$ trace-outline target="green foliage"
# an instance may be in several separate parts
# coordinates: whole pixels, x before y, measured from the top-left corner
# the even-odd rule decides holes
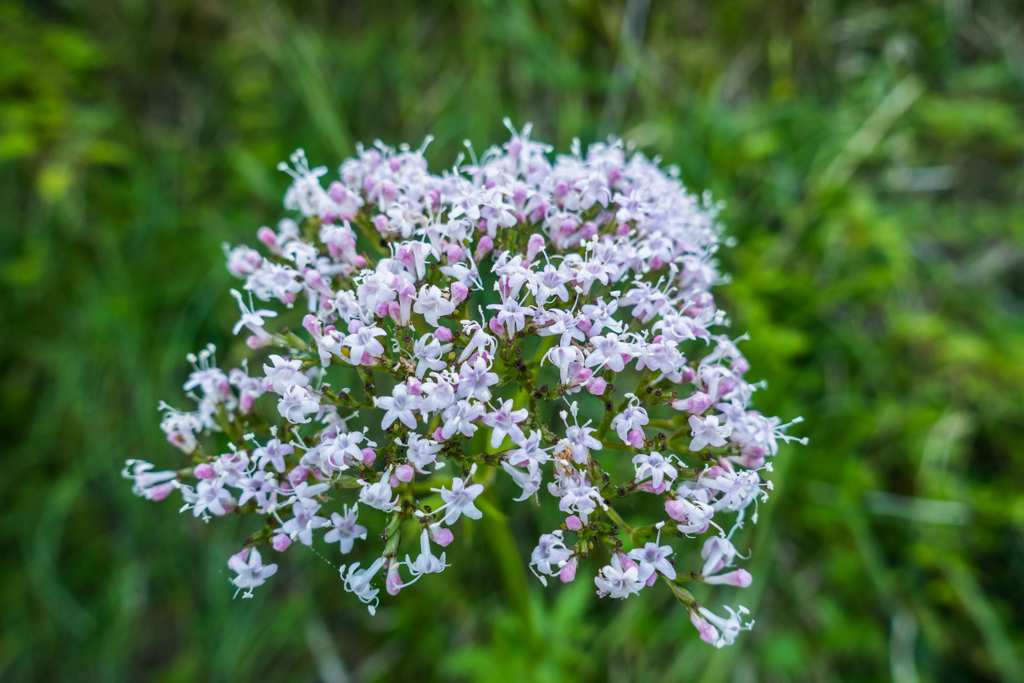
[[[1024,680],[1024,373],[1024,164],[1022,17],[997,2],[655,2],[501,2],[385,0],[364,4],[69,0],[56,4],[0,3],[0,427],[4,451],[0,485],[0,678],[7,680],[374,680],[569,681]],[[805,417],[810,446],[786,448],[776,461],[776,494],[737,545],[753,548],[754,586],[735,596],[719,590],[711,604],[743,602],[759,623],[728,651],[704,646],[670,597],[654,590],[616,605],[592,597],[592,575],[547,591],[497,558],[527,557],[529,540],[554,522],[529,505],[493,510],[448,549],[455,566],[385,603],[375,620],[340,588],[335,569],[301,548],[286,553],[278,577],[252,600],[233,601],[224,561],[249,531],[233,521],[208,526],[133,497],[117,473],[128,456],[172,466],[178,454],[161,440],[156,403],[179,394],[185,353],[213,340],[227,363],[240,357],[240,342],[226,334],[236,314],[220,252],[220,242],[249,240],[257,226],[276,220],[286,179],[272,169],[295,147],[304,146],[313,163],[336,166],[357,141],[417,142],[431,132],[434,169],[451,164],[465,137],[479,148],[504,138],[504,114],[566,151],[574,135],[587,142],[619,129],[648,152],[680,166],[687,185],[729,201],[724,217],[739,245],[721,255],[734,280],[720,289],[754,371],[773,382],[757,399],[764,413]]]

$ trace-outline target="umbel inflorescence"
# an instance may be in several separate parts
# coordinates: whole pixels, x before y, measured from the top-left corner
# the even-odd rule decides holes
[[[447,172],[432,175],[420,150],[376,144],[340,165],[340,178],[323,187],[324,167],[310,169],[301,149],[279,167],[294,179],[283,201],[294,217],[256,231],[263,249],[225,246],[229,273],[244,281],[243,293],[232,289],[242,314],[233,331],[261,356],[262,373],[251,374],[247,362],[227,372],[216,366],[212,346],[189,358],[195,369],[183,387],[197,407],[189,412],[161,404],[166,437],[192,461],[185,469],[155,472],[149,462],[129,461],[124,472],[139,496],[159,501],[177,490],[195,517],[252,514],[263,523],[227,563],[246,598],[277,571],[264,557],[319,538],[344,557],[359,547],[364,560],[340,566],[342,585],[375,611],[381,586],[391,595],[448,565],[442,548],[452,542],[460,518],[479,519],[508,477],[523,500],[559,506],[565,523],[538,538],[529,567],[545,586],[547,576],[573,582],[579,561],[603,558],[594,583],[600,596],[624,599],[662,580],[685,607],[701,638],[721,648],[751,625],[742,606],[723,617],[696,603],[685,582],[749,586],[752,576],[736,566],[732,534],[773,487],[763,478],[787,426],[750,408],[757,385],[745,380],[749,366],[733,338],[719,332],[729,322],[709,291],[721,279],[715,258],[722,234],[715,203],[686,193],[673,167],[666,170],[616,139],[550,159],[550,147],[531,140],[529,124],[518,134],[506,119],[512,138],[477,159],[472,149]],[[676,568],[670,542],[691,543],[701,537],[703,566]],[[651,524],[632,528],[616,509],[647,497]],[[384,521],[372,533],[358,521],[361,506]],[[279,313],[297,329],[269,328]],[[257,308],[253,300],[275,303],[278,310]]]

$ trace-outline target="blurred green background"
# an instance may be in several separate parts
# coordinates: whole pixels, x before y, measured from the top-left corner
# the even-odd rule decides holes
[[[30,3],[2,0],[0,15],[0,679],[15,681],[633,681],[1024,681],[1024,35],[1021,8],[989,0],[860,1],[452,0],[371,3],[99,0]],[[280,218],[287,179],[274,165],[300,145],[315,163],[336,167],[358,141],[412,142],[436,135],[428,154],[435,171],[451,164],[465,137],[480,149],[505,139],[504,115],[565,151],[575,135],[588,142],[618,131],[680,168],[688,187],[728,201],[724,217],[739,245],[721,254],[733,281],[718,292],[738,331],[750,330],[751,376],[770,379],[757,404],[766,414],[806,418],[807,447],[787,446],[776,461],[775,495],[737,545],[753,549],[751,589],[700,593],[712,605],[744,603],[758,622],[731,650],[705,646],[665,590],[619,603],[595,599],[590,569],[574,584],[543,589],[521,569],[541,525],[531,507],[503,504],[518,548],[483,529],[468,528],[448,550],[456,565],[384,604],[375,620],[342,588],[333,569],[309,552],[287,552],[277,577],[252,600],[233,600],[224,561],[249,532],[248,520],[207,524],[133,497],[118,471],[129,456],[172,467],[180,458],[158,431],[158,399],[180,401],[186,354],[213,340],[230,361],[242,355],[228,331],[237,314],[219,244],[253,240],[255,228]]]

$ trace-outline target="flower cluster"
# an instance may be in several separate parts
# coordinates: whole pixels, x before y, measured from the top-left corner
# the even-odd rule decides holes
[[[441,572],[460,517],[481,519],[506,475],[521,492],[515,501],[551,496],[566,520],[539,538],[528,565],[537,577],[574,581],[580,560],[606,558],[595,579],[597,595],[625,599],[662,579],[687,610],[702,639],[721,648],[748,627],[743,606],[721,617],[696,602],[686,582],[748,586],[752,575],[736,566],[732,534],[773,487],[764,477],[788,426],[751,408],[751,397],[761,385],[745,380],[749,366],[733,338],[717,332],[729,322],[709,291],[721,279],[715,257],[722,236],[715,203],[688,194],[676,175],[616,140],[559,156],[507,122],[512,139],[477,158],[471,146],[448,173],[431,174],[421,149],[375,145],[341,164],[338,178],[324,188],[325,167],[310,168],[301,149],[280,167],[294,178],[284,202],[295,216],[256,231],[262,249],[225,246],[227,269],[245,284],[232,292],[241,312],[235,330],[262,359],[262,373],[252,376],[246,363],[227,372],[217,367],[212,346],[189,358],[194,369],[184,387],[197,408],[181,412],[161,403],[166,438],[192,459],[185,469],[157,472],[146,462],[130,461],[124,472],[139,496],[158,501],[177,489],[196,518],[253,513],[266,522],[227,563],[247,597],[278,569],[264,560],[268,547],[281,554],[295,543],[312,546],[317,536],[347,556],[369,533],[358,521],[361,507],[383,512],[383,548],[368,565],[356,561],[339,567],[344,587],[375,611],[381,586],[394,595],[426,574]],[[678,572],[668,540],[703,536],[701,567]],[[616,509],[632,498],[654,500],[651,524],[631,527]],[[418,556],[400,555],[403,537],[417,545]],[[268,329],[268,321],[279,316],[297,328]],[[625,468],[629,479],[615,482],[613,472]],[[254,301],[277,304],[261,310]]]

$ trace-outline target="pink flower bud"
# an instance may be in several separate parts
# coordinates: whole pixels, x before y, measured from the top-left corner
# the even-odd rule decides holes
[[[603,395],[607,387],[607,381],[602,377],[596,377],[590,381],[590,382],[587,386],[587,390],[593,395],[598,396]]]
[[[401,307],[398,301],[393,301],[388,304],[388,314],[396,323],[401,324],[403,323],[401,312]]]
[[[582,319],[576,326],[585,333],[589,333],[592,328],[592,323],[586,319]]]
[[[528,262],[532,261],[537,254],[545,247],[545,239],[542,235],[534,233],[529,239],[527,246],[526,261]]]
[[[251,410],[255,402],[255,396],[249,393],[245,393],[241,395],[239,400],[241,409],[244,414],[248,414]]]
[[[308,471],[305,467],[297,466],[287,474],[288,478],[293,487],[301,483],[306,481],[308,475]]]
[[[442,444],[445,440],[443,436],[442,429],[443,428],[439,427],[433,432],[433,439]]]
[[[250,349],[256,350],[267,346],[271,343],[271,339],[267,338],[261,338],[255,335],[250,335],[246,340],[246,344]]]
[[[502,325],[498,321],[496,317],[492,317],[488,322],[488,327],[492,334],[499,336],[502,336],[504,332]]]
[[[415,472],[413,467],[407,464],[403,464],[396,468],[395,475],[399,482],[408,482],[412,481]]]
[[[638,564],[633,560],[626,555],[622,553],[617,553],[620,561],[620,564],[623,570],[627,570],[631,568],[638,568]]]
[[[661,259],[657,257],[653,257],[650,262],[651,269],[656,271],[661,269],[665,263]]]
[[[368,367],[374,365],[374,359],[368,352],[364,352],[360,360],[360,365]]]
[[[277,235],[270,228],[263,226],[257,232],[257,239],[264,244],[274,252],[278,252]]]
[[[388,317],[389,313],[389,306],[388,302],[381,301],[377,303],[374,312],[378,318],[383,318]]]
[[[198,479],[212,479],[216,476],[214,468],[210,464],[205,463],[197,465],[192,472]]]
[[[446,253],[447,260],[449,264],[461,261],[465,257],[465,253],[460,244],[454,243],[447,248]]]
[[[741,376],[745,374],[750,368],[749,362],[744,357],[740,357],[731,362],[730,368],[736,375]]]
[[[312,314],[308,314],[303,317],[302,324],[303,328],[307,330],[314,338],[319,338],[321,335],[321,325],[317,318]]]
[[[575,579],[578,562],[576,558],[574,557],[567,562],[562,568],[559,575],[562,582],[565,583],[569,583]]]
[[[493,239],[489,235],[485,235],[478,241],[474,255],[475,261],[480,262],[493,248],[494,244]]]
[[[581,235],[582,239],[587,240],[591,239],[597,234],[598,230],[597,225],[592,221],[588,221],[583,224],[581,231]]]
[[[686,365],[682,371],[682,379],[684,383],[692,383],[696,375],[696,371],[692,368]]]
[[[396,475],[392,472],[389,479],[389,485],[393,488],[398,487],[400,483]]]
[[[361,450],[362,460],[363,464],[368,466],[373,464],[376,458],[376,454],[374,449],[370,448],[365,448]]]
[[[458,304],[465,300],[469,294],[469,287],[461,282],[454,282],[450,288],[450,299],[451,303]]]
[[[399,563],[395,562],[388,570],[386,581],[386,589],[389,594],[393,596],[398,595],[403,585],[403,582],[399,573]]]
[[[387,234],[389,231],[390,224],[386,215],[382,214],[378,214],[373,220],[374,226],[377,231],[382,234]]]
[[[639,429],[635,429],[627,434],[627,442],[635,448],[640,448],[643,446],[644,438],[644,433]]]
[[[750,586],[752,582],[752,576],[746,569],[739,569],[720,575],[704,577],[704,582],[713,585],[728,585],[745,588]]]
[[[166,482],[152,487],[146,492],[146,498],[152,501],[159,501],[165,499],[176,488],[172,482]]]
[[[568,529],[574,531],[579,531],[582,527],[582,523],[579,517],[575,515],[571,515],[566,518],[565,522]]]
[[[446,547],[453,541],[454,537],[452,531],[447,528],[442,528],[440,527],[435,529],[431,528],[428,533],[433,542],[442,547]]]
[[[582,384],[591,378],[594,374],[592,369],[586,368],[582,368],[573,374],[572,378],[573,382],[578,384]]]
[[[652,481],[643,481],[637,488],[637,490],[654,494],[659,495],[665,491],[668,485],[664,480],[658,486],[654,486]]]
[[[690,611],[690,620],[693,625],[698,631],[701,640],[710,644],[714,644],[718,639],[718,631],[701,616],[696,611]]]
[[[356,267],[361,269],[365,267],[367,263],[366,259],[364,255],[359,254],[354,258],[353,263]]]
[[[673,401],[671,405],[674,409],[686,412],[692,414],[698,414],[702,413],[712,405],[713,399],[707,394],[699,391],[693,393],[689,398]]]
[[[442,342],[447,342],[451,340],[453,336],[451,330],[445,327],[438,327],[433,333],[435,338]]]
[[[274,536],[272,543],[273,549],[278,552],[283,552],[290,546],[292,542],[290,538],[287,534],[282,533]]]
[[[678,499],[670,499],[665,502],[664,508],[665,507],[666,514],[673,519],[680,522],[685,522],[686,518],[685,509],[683,501]]]

